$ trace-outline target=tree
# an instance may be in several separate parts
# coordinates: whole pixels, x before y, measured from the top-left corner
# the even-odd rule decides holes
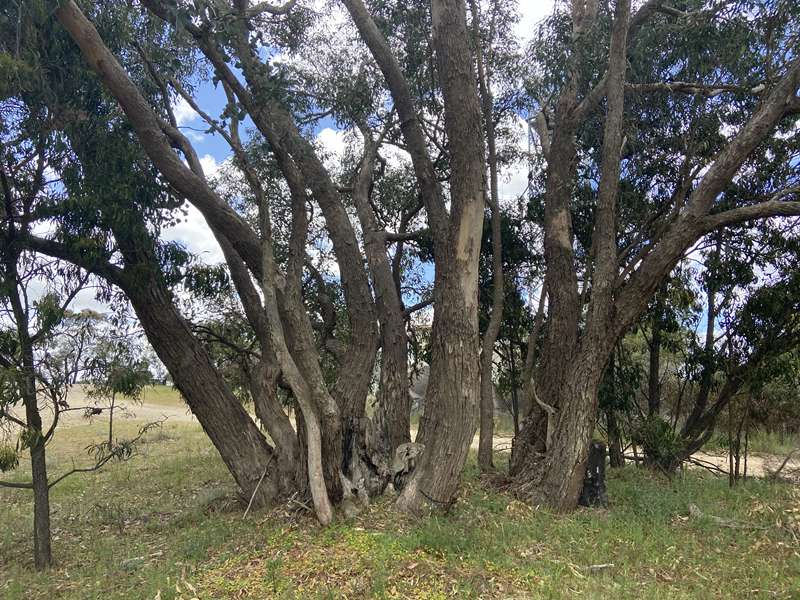
[[[407,434],[405,303],[400,272],[404,242],[429,240],[435,265],[430,384],[417,441],[426,448],[397,503],[412,512],[453,503],[477,420],[482,388],[490,390],[493,356],[500,333],[502,207],[497,200],[497,121],[513,102],[492,102],[501,69],[490,32],[507,29],[507,5],[473,6],[471,28],[464,1],[454,0],[406,3],[341,1],[352,23],[344,27],[347,48],[330,44],[332,57],[348,68],[348,78],[274,58],[277,51],[295,59],[310,54],[317,32],[307,10],[295,5],[144,0],[143,11],[116,5],[112,11],[63,1],[49,19],[45,11],[26,13],[26,20],[54,33],[61,62],[72,69],[82,112],[64,110],[50,95],[23,100],[62,116],[57,125],[83,170],[71,177],[73,201],[84,206],[89,193],[102,197],[91,211],[64,210],[58,215],[71,240],[27,236],[27,246],[73,260],[126,292],[155,348],[246,495],[266,501],[308,486],[320,522],[330,522],[333,505],[349,495],[379,491],[387,478],[381,463]],[[800,106],[797,95],[800,66],[791,50],[797,9],[787,3],[764,7],[744,0],[710,8],[694,0],[679,9],[651,0],[632,13],[630,1],[586,2],[555,12],[528,53],[533,67],[514,99],[528,99],[546,167],[531,174],[533,227],[542,230],[545,274],[522,371],[523,404],[533,406],[514,443],[511,471],[518,494],[567,510],[577,501],[590,439],[598,416],[598,392],[611,354],[678,263],[695,244],[721,229],[769,217],[797,215],[794,160],[747,187],[741,180],[769,164],[769,156],[789,156],[794,143],[789,122]],[[201,211],[225,255],[225,269],[258,348],[250,392],[276,447],[268,445],[237,401],[205,339],[176,308],[172,291],[185,276],[186,252],[158,241],[162,210],[185,200]],[[239,184],[235,192],[207,177],[190,140],[179,129],[172,105],[180,97],[231,147]],[[479,320],[480,252],[486,200],[492,209],[494,305],[481,349]],[[359,139],[339,168],[329,166],[310,138],[322,115],[330,115]],[[208,69],[228,100],[222,115],[208,115],[192,96],[191,70]],[[412,201],[387,193],[384,152],[391,145],[407,153]],[[328,278],[307,255],[311,231],[319,232],[339,275]],[[365,410],[381,345],[377,419],[369,424]],[[278,399],[280,387],[298,407],[304,432],[295,431]],[[115,157],[123,186],[107,186],[107,157]],[[31,63],[54,58],[33,35]],[[238,133],[245,116],[251,119],[258,134],[246,144]],[[489,467],[489,411],[485,409],[482,464]],[[161,39],[188,60],[174,64],[160,46]],[[87,258],[80,243],[93,238],[99,252]],[[712,71],[703,56],[710,48],[722,58]],[[408,228],[423,210],[428,230]],[[189,370],[215,392],[208,399]],[[76,58],[77,48],[96,80]],[[46,82],[63,91],[65,81]]]
[[[107,403],[108,413],[108,444],[113,446],[113,420],[118,396],[123,396],[134,402],[140,401],[144,388],[153,382],[149,368],[149,364],[135,348],[135,340],[124,332],[111,330],[106,336],[97,338],[92,349],[93,356],[89,368],[89,397],[95,400]]]
[[[570,14],[557,13],[545,45],[559,39],[559,52],[548,51],[562,62],[544,74],[539,106],[546,126],[539,131],[548,163],[543,192],[548,323],[538,387],[544,402],[557,413],[549,445],[541,410],[529,419],[514,446],[512,469],[518,492],[563,510],[574,507],[582,485],[587,450],[597,416],[597,393],[604,368],[618,339],[640,318],[648,302],[681,257],[698,240],[720,228],[765,217],[798,214],[800,204],[784,200],[796,192],[789,178],[762,188],[757,195],[722,204],[719,199],[748,161],[757,160],[797,109],[800,63],[783,53],[791,44],[794,10],[787,4],[757,10],[756,28],[748,18],[748,3],[735,3],[718,10],[696,3],[678,11],[657,1],[645,3],[632,15],[629,3],[621,0],[608,10],[598,3],[574,3]],[[633,127],[633,119],[640,119],[637,95],[662,95],[675,116],[677,106],[693,107],[700,98],[700,118],[684,121],[682,135],[693,141],[705,129],[710,115],[715,115],[718,132],[724,109],[736,106],[733,134],[714,138],[714,143],[677,150],[684,167],[654,192],[641,194],[647,214],[634,233],[619,219],[630,194],[627,181],[649,162],[636,151],[645,149],[637,139],[663,139],[660,128]],[[579,166],[588,165],[600,180],[584,189],[594,200],[584,258],[579,263],[575,248],[576,218],[572,204]],[[720,44],[720,55],[726,58],[719,71],[710,71],[688,40],[702,34],[708,43]],[[602,141],[583,146],[584,129],[601,106],[604,112]],[[663,82],[663,69],[682,56],[685,68],[668,70],[672,81]],[[760,76],[765,56],[771,56],[766,81],[747,85]],[[735,51],[745,39],[752,45],[749,53]],[[776,14],[785,27],[772,28]],[[653,175],[640,181],[653,186]],[[579,148],[589,151],[583,163]],[[579,275],[586,293],[580,292]]]

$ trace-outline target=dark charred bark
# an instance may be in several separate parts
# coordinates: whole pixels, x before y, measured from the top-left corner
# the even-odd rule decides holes
[[[586,473],[581,493],[578,504],[582,506],[608,508],[608,499],[606,490],[605,477],[606,445],[599,441],[595,441],[590,444],[586,468]]]

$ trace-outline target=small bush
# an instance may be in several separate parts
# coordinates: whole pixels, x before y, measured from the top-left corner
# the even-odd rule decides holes
[[[9,445],[0,445],[0,472],[6,472],[11,471],[17,468],[19,464],[19,457],[15,448]]]
[[[669,472],[675,469],[678,465],[678,458],[683,448],[682,440],[669,423],[659,416],[650,416],[639,424],[634,430],[632,437],[633,441],[641,447],[649,464],[659,467]]]

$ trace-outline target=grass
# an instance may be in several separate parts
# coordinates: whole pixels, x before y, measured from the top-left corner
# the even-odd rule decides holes
[[[783,457],[787,455],[791,452],[800,449],[800,435],[796,434],[789,434],[783,435],[777,432],[771,432],[758,429],[750,432],[748,447],[749,452],[755,454],[769,454]],[[727,452],[728,444],[728,436],[727,432],[721,431],[714,434],[707,444],[705,448],[710,451],[718,451]]]
[[[177,389],[171,386],[163,385],[147,386],[143,391],[141,400],[148,404],[172,407],[184,407],[185,403]]]
[[[800,597],[800,490],[792,485],[750,481],[730,491],[725,481],[694,470],[672,481],[632,467],[609,473],[610,510],[581,510],[565,516],[530,507],[482,484],[472,460],[467,469],[462,497],[449,514],[414,521],[393,511],[390,498],[378,499],[357,518],[321,529],[312,518],[282,508],[243,517],[232,482],[210,444],[195,424],[166,422],[163,429],[150,435],[137,457],[94,474],[73,476],[52,491],[55,567],[50,573],[35,574],[31,558],[31,500],[28,492],[0,488],[0,597],[9,599],[64,598],[145,598],[176,599],[205,598],[663,598]],[[90,441],[102,436],[102,424],[70,426],[50,446],[49,469],[54,474],[68,467]],[[712,517],[688,518],[688,504],[695,503],[703,513],[748,524],[744,529],[720,526]],[[119,436],[132,434],[137,424],[123,421]],[[610,563],[614,566],[593,570],[590,566]],[[29,466],[23,460],[20,477]]]

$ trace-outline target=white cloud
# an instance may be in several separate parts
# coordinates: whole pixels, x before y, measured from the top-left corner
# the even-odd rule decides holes
[[[172,107],[178,126],[184,125],[193,121],[199,117],[198,113],[195,111],[183,97],[179,97]]]
[[[186,203],[183,207],[185,214],[176,225],[166,228],[162,232],[161,239],[169,241],[177,241],[185,245],[190,252],[198,256],[199,260],[205,263],[214,264],[223,261],[223,254],[214,236],[201,213],[194,207]]]
[[[209,154],[206,154],[198,159],[203,169],[206,178],[213,178],[217,173],[221,165],[217,162],[216,158]]]
[[[337,130],[330,128],[326,128],[317,133],[317,140],[325,152],[328,156],[328,160],[332,162],[340,162],[343,156],[348,143],[347,137],[349,133],[345,130]]]
[[[520,18],[515,27],[515,33],[518,39],[523,43],[529,41],[534,35],[537,24],[543,19],[552,13],[554,5],[553,0],[524,0],[520,3],[519,10]]]
[[[528,183],[528,179],[529,167],[527,159],[523,157],[501,170],[498,184],[500,200],[512,200],[518,197],[526,190]],[[518,115],[515,119],[514,131],[515,130],[515,144],[519,152],[527,153],[528,147],[528,134],[527,123]]]

